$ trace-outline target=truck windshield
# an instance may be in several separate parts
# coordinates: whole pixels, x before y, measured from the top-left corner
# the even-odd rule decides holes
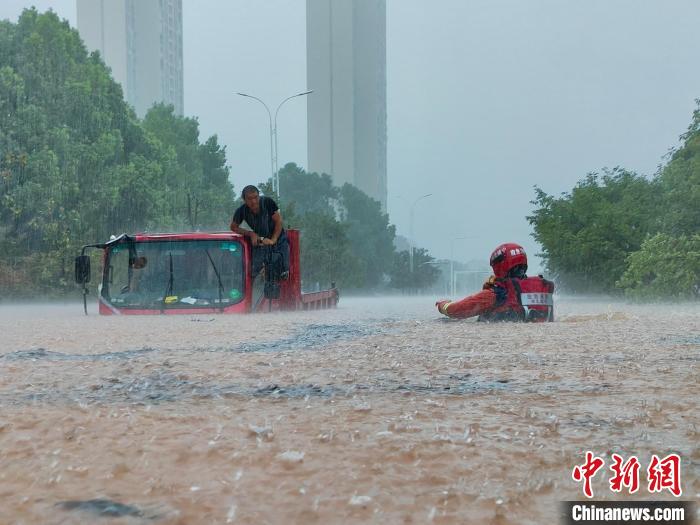
[[[244,299],[244,276],[243,247],[238,241],[196,240],[182,241],[157,241],[125,243],[111,247],[107,253],[106,266],[103,282],[102,296],[116,307],[152,309],[175,308],[217,307],[228,306]]]

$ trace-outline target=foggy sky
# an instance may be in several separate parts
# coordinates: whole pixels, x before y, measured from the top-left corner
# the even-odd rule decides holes
[[[448,258],[453,243],[455,259],[486,259],[497,243],[521,242],[532,256],[538,251],[525,217],[530,211],[534,184],[553,194],[568,190],[588,172],[618,165],[651,176],[689,124],[696,98],[700,98],[700,43],[694,31],[700,16],[698,0],[639,1],[635,0],[480,0],[387,0],[388,210],[401,235],[409,236],[409,204],[422,194],[433,193],[416,207],[414,235],[417,246],[427,247],[436,258]],[[235,188],[266,179],[271,174],[268,115],[259,103],[233,94],[240,90],[264,99],[272,111],[285,97],[315,86],[306,86],[305,0],[183,0],[185,114],[199,117],[203,139],[215,132],[225,146]],[[278,117],[279,166],[291,161],[306,167],[306,102],[302,97],[285,103]],[[2,0],[0,17],[15,20],[23,6],[33,4],[42,11],[50,6],[75,26],[75,0]],[[473,237],[451,243],[455,237]]]

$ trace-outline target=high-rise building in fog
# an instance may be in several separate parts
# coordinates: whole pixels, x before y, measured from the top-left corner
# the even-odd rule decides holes
[[[111,68],[113,76],[122,86],[126,99],[135,109],[139,116],[144,116],[147,110],[156,102],[164,102],[173,105],[177,114],[183,115],[182,0],[77,0],[77,14],[78,30],[90,51],[98,50],[106,64]]]
[[[308,171],[330,174],[338,187],[347,182],[353,184],[382,204],[382,209],[386,211],[387,189],[386,65],[386,0],[307,0],[307,87],[315,91],[308,99]]]

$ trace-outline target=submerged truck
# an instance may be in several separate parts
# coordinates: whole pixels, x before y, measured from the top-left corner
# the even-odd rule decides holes
[[[259,247],[263,268],[257,276],[253,276],[253,248],[248,238],[231,232],[153,233],[123,234],[104,243],[85,245],[75,261],[75,281],[83,287],[84,310],[87,316],[88,283],[91,279],[90,257],[86,252],[90,249],[102,249],[101,272],[97,289],[100,315],[203,314],[233,314],[287,310],[300,310],[334,308],[339,300],[339,293],[333,282],[328,289],[307,293],[301,292],[300,253],[300,234],[298,230],[287,229],[290,248],[289,274],[282,276],[281,260],[267,247]]]

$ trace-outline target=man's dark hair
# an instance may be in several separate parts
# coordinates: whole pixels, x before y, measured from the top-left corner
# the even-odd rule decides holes
[[[244,201],[245,199],[246,194],[254,192],[259,194],[259,190],[256,186],[252,185],[248,185],[243,188],[241,195],[241,197]]]

